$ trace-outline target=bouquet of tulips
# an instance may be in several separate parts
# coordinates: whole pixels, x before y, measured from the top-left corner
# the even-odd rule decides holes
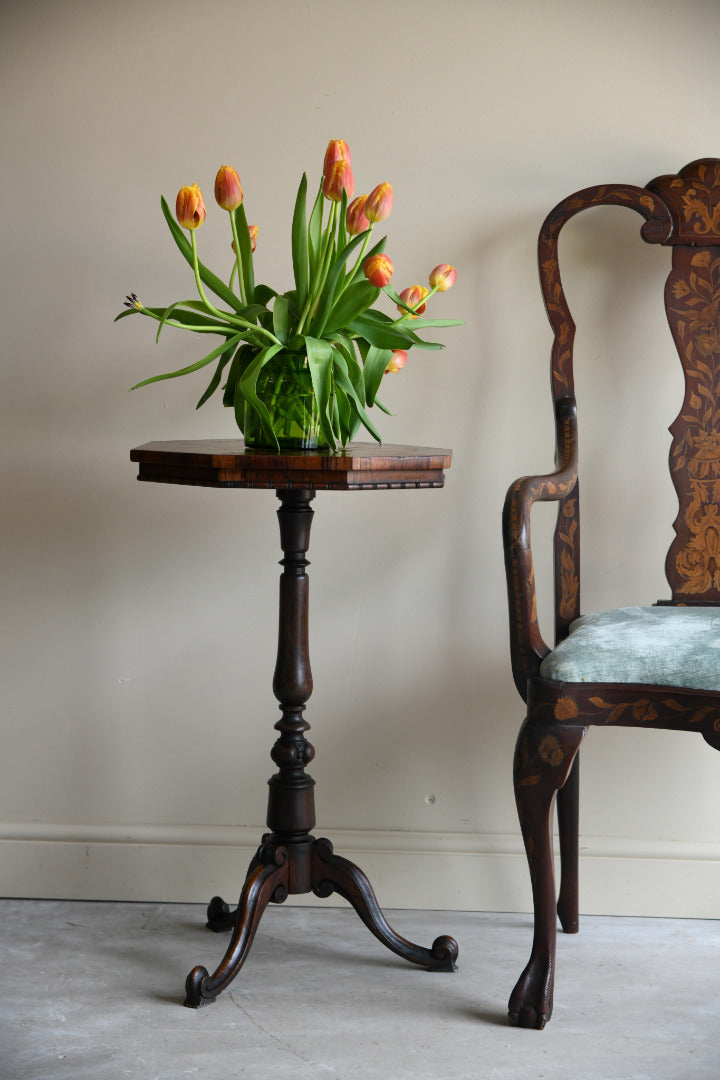
[[[238,426],[245,434],[250,421],[261,430],[263,444],[280,448],[273,410],[293,410],[293,383],[303,372],[308,380],[321,443],[334,449],[347,443],[362,424],[379,443],[380,437],[366,411],[374,405],[387,412],[376,396],[384,373],[401,371],[411,348],[438,349],[443,346],[419,338],[418,329],[458,325],[458,320],[420,319],[432,294],[446,291],[455,283],[456,271],[445,263],[434,268],[427,287],[414,285],[397,294],[390,284],[394,265],[384,252],[386,236],[374,243],[374,227],[390,215],[394,195],[390,183],[379,183],[370,194],[355,197],[350,151],[344,140],[331,140],[325,154],[322,179],[308,218],[306,174],[299,184],[292,221],[291,240],[294,288],[283,293],[255,282],[253,261],[258,229],[247,222],[240,179],[233,167],[221,166],[215,179],[215,200],[229,214],[234,262],[227,285],[199,260],[196,234],[207,214],[199,186],[183,187],[177,195],[175,219],[163,197],[161,208],[178,248],[193,270],[199,299],[177,301],[165,307],[146,307],[133,292],[118,319],[138,312],[158,322],[157,337],[166,325],[223,339],[199,361],[179,370],[145,379],[134,388],[190,373],[215,363],[213,375],[198,403],[199,408],[224,381],[224,404],[234,408]],[[383,290],[400,312],[394,318],[373,307]]]

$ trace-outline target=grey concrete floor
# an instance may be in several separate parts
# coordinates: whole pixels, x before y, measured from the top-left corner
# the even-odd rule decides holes
[[[578,936],[559,936],[554,1018],[543,1032],[522,1031],[506,1025],[505,999],[529,954],[531,918],[518,915],[402,911],[389,913],[389,921],[400,934],[427,946],[438,933],[452,933],[460,944],[459,970],[454,974],[427,973],[395,957],[370,935],[350,908],[281,906],[267,910],[246,964],[232,985],[211,1005],[195,1011],[181,1007],[185,975],[198,962],[214,970],[229,938],[205,930],[203,907],[179,905],[0,900],[0,1080],[231,1080],[241,1077],[263,1080],[495,1080],[506,1078],[569,1080],[717,1080],[720,1076],[720,922],[585,917]]]

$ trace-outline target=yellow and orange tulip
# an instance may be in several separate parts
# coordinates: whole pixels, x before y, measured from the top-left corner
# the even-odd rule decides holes
[[[415,318],[424,312],[426,308],[426,304],[420,302],[428,295],[429,290],[423,286],[413,285],[403,290],[399,296],[406,306],[414,309],[412,313],[408,313],[401,305],[396,305],[403,316],[410,314],[410,318]]]
[[[181,226],[190,230],[195,230],[205,221],[206,211],[202,194],[197,184],[180,188],[176,200],[176,217]]]
[[[329,142],[324,158],[323,169],[323,176],[326,176],[333,164],[339,160],[344,160],[351,166],[351,156],[349,148],[346,142],[340,138]]]
[[[455,268],[448,264],[440,264],[431,271],[429,278],[429,283],[432,288],[439,292],[443,292],[449,290],[454,284],[457,276]]]
[[[254,225],[248,225],[248,229],[251,242],[251,249],[253,253],[256,248],[258,230],[258,226]],[[231,246],[234,253],[237,254],[236,250],[235,241],[231,241]]]
[[[389,284],[394,270],[393,264],[391,260],[387,255],[381,253],[371,256],[365,260],[363,267],[363,271],[368,281],[377,288],[382,288]]]
[[[351,198],[354,191],[354,180],[349,161],[341,158],[332,163],[324,177],[322,188],[323,196],[331,201],[338,202],[342,200],[343,190],[347,191],[347,198]]]
[[[364,212],[367,195],[361,195],[352,200],[347,209],[346,222],[346,230],[349,235],[357,235],[365,231],[370,227],[370,223]]]
[[[375,223],[385,220],[391,213],[393,201],[393,190],[391,186],[388,182],[383,182],[375,187],[368,197],[365,204],[364,211],[366,216],[370,222]]]
[[[407,352],[403,350],[395,350],[385,370],[385,373],[398,373],[405,365],[407,361]]]

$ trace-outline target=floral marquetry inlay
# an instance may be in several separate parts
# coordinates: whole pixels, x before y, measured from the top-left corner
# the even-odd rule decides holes
[[[720,162],[716,159],[706,159],[691,163],[674,176],[662,176],[648,184],[648,189],[661,196],[670,211],[673,221],[673,236],[666,242],[672,244],[714,244],[720,242]]]
[[[676,600],[720,600],[720,408],[718,396],[720,392],[720,247],[674,247],[673,267],[666,292],[669,321],[685,371],[686,393],[681,413],[671,427],[673,438],[670,457],[672,476],[679,496],[680,510],[675,525],[677,536],[669,552],[666,569]]]

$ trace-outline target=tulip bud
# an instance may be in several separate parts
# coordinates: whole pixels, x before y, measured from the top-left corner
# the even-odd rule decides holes
[[[331,166],[338,160],[345,160],[349,166],[351,163],[351,157],[349,148],[346,142],[341,139],[329,141],[325,156],[323,166],[323,176],[326,176]]]
[[[348,198],[352,197],[354,190],[354,179],[349,162],[345,159],[339,159],[331,165],[323,180],[322,191],[325,198],[338,203],[342,200],[343,189],[347,191]]]
[[[256,248],[258,229],[257,225],[249,225],[248,227],[251,243],[251,251],[254,252]],[[237,254],[236,250],[235,241],[231,241],[231,246],[233,253]]]
[[[225,165],[219,169],[215,181],[215,199],[220,207],[228,211],[232,211],[238,208],[243,202],[243,192],[238,174],[232,167]]]
[[[426,310],[426,304],[420,303],[430,290],[422,286],[414,285],[405,289],[399,294],[400,298],[406,306],[414,309],[413,313],[408,313],[402,306],[396,305],[403,316],[410,314],[410,317],[415,318]]]
[[[370,223],[365,215],[364,210],[365,203],[367,199],[367,195],[362,195],[357,197],[349,204],[346,217],[346,229],[348,234],[353,235],[357,235],[365,231],[370,227]]]
[[[370,283],[378,288],[382,288],[389,284],[393,273],[393,266],[392,262],[388,256],[384,254],[376,254],[366,259],[363,268],[365,276]]]
[[[190,230],[196,229],[205,221],[206,211],[202,194],[197,184],[186,186],[179,190],[176,201],[176,217],[181,226]]]
[[[364,209],[365,214],[369,221],[375,223],[385,220],[390,214],[392,208],[393,198],[393,191],[391,185],[387,182],[383,182],[375,187],[368,197]]]
[[[398,373],[405,365],[407,361],[407,352],[400,350],[394,351],[390,360],[385,370],[385,373]]]
[[[440,264],[431,271],[429,278],[430,286],[439,292],[444,292],[451,288],[454,284],[457,276],[456,271],[453,267],[448,264]]]

